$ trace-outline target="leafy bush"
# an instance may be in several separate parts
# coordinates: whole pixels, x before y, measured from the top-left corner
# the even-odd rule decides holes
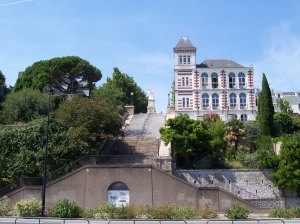
[[[116,210],[115,215],[117,219],[133,219],[137,217],[138,215],[138,210],[136,206],[134,205],[126,204],[128,205],[122,205],[121,207],[117,207]]]
[[[172,212],[171,219],[191,219],[195,217],[195,212],[193,207],[183,206],[179,206],[173,205],[172,208]]]
[[[173,211],[173,207],[168,203],[165,203],[167,204],[160,205],[156,207],[153,208],[152,217],[152,218],[157,219],[171,219]]]
[[[94,206],[93,213],[94,218],[101,219],[110,219],[114,218],[116,209],[115,205],[111,204],[113,203],[106,202],[104,202],[99,205],[95,207]]]
[[[298,206],[294,207],[291,209],[291,212],[294,218],[300,218],[300,207]]]
[[[197,216],[202,219],[214,219],[218,218],[217,209],[216,207],[210,207],[212,206],[208,203],[206,203],[203,207],[202,209],[201,207],[197,215]]]
[[[84,210],[83,208],[77,205],[76,204],[73,200],[71,203],[68,199],[62,199],[64,200],[59,200],[50,210],[50,212],[53,217],[64,218],[78,218],[82,217],[82,214]]]
[[[9,199],[6,197],[4,197],[0,202],[0,216],[7,216],[8,214],[11,210],[11,204],[10,199]]]
[[[42,203],[37,201],[37,199],[35,198],[30,198],[32,199],[22,200],[16,203],[14,207],[14,212],[18,215],[16,216],[29,217],[41,216],[42,208]]]
[[[242,205],[241,205],[237,202],[233,202],[231,206],[231,208],[227,209],[225,215],[228,219],[246,219],[248,216],[250,212],[248,208],[246,206]]]
[[[269,213],[269,217],[272,218],[283,218],[288,219],[292,218],[292,215],[290,211],[285,208],[274,208],[276,209],[272,209]]]
[[[138,213],[138,217],[141,218],[152,218],[152,209],[148,204],[142,203],[137,205]]]

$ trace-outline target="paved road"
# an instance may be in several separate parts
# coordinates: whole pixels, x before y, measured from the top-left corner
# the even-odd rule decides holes
[[[200,220],[196,221],[189,221],[185,222],[188,224],[243,224],[278,224],[282,223],[291,224],[300,224],[300,220],[284,220],[283,222],[279,220],[260,220],[258,223],[258,220],[237,221],[225,220],[217,220],[211,221]],[[143,221],[135,221],[117,220],[113,220],[115,221],[111,221],[110,224],[185,224],[185,223],[184,221],[162,221],[160,222],[155,220],[151,221],[147,220]],[[65,220],[65,222],[61,220],[55,219],[42,219],[40,222],[42,224],[74,224],[85,224],[89,222],[83,220]],[[38,224],[39,220],[29,219],[18,219],[16,223],[19,224]],[[16,218],[0,218],[0,224],[11,224],[15,223]],[[92,224],[108,224],[109,222],[107,221],[92,221],[92,219],[89,223]]]

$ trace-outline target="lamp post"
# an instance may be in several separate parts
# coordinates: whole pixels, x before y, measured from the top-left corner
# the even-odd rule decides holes
[[[168,93],[168,105],[170,105],[170,90]]]
[[[131,92],[131,105],[133,105],[133,98],[134,94],[135,93]]]
[[[47,173],[46,172],[47,166],[48,142],[49,123],[50,105],[50,94],[52,90],[49,86],[46,86],[45,89],[49,90],[48,97],[48,113],[47,117],[46,132],[46,146],[44,158],[44,173],[43,178],[42,195],[42,216],[45,216],[45,205],[46,187],[46,177]]]
[[[159,157],[159,143],[160,137],[155,138],[157,139],[158,149],[158,153],[157,154]]]

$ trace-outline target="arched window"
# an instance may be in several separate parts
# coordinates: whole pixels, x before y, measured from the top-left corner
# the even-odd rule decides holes
[[[182,86],[185,86],[185,79],[186,78],[182,77]]]
[[[179,56],[179,64],[182,64],[183,63],[182,56]]]
[[[208,109],[209,105],[209,95],[206,93],[205,92],[202,96],[202,105],[203,109]]]
[[[235,93],[231,93],[229,96],[230,100],[230,108],[235,108],[236,106],[236,94]]]
[[[208,74],[207,73],[203,73],[202,72],[201,77],[202,88],[208,88]]]
[[[186,86],[189,86],[189,79],[190,78],[186,77]]]
[[[228,76],[229,78],[229,88],[234,88],[235,86],[235,74],[231,72],[231,74],[230,72]]]
[[[244,88],[245,86],[245,74],[242,72],[241,71],[238,75],[239,81],[239,86],[240,88]]]
[[[182,107],[185,107],[185,98],[182,98]]]
[[[247,115],[246,114],[242,114],[241,117],[241,121],[247,121]]]
[[[190,56],[187,56],[187,63],[190,64]]]
[[[186,56],[183,56],[183,61],[185,65],[186,63]]]
[[[186,104],[188,108],[189,106],[189,98],[186,98]]]
[[[240,102],[240,109],[244,109],[246,106],[246,94],[245,93],[241,93],[239,94]]]
[[[125,184],[121,182],[116,182],[112,184],[111,184],[108,189],[107,192],[107,201],[113,204],[117,207],[125,206],[125,205],[129,204],[129,189],[126,184]]]
[[[212,88],[218,88],[218,77],[217,73],[212,73],[211,77],[212,79]]]
[[[219,95],[217,93],[213,93],[215,94],[212,94],[212,103],[213,109],[217,109],[219,105]]]

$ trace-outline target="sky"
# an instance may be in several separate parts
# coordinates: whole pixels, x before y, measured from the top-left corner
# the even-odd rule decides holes
[[[300,1],[294,0],[285,1],[281,0],[266,1],[258,0],[180,0],[48,0],[0,0],[0,69],[6,78],[6,84],[13,86],[17,80],[19,71],[23,71],[37,61],[66,56],[78,56],[100,69],[103,76],[96,84],[97,87],[106,82],[106,78],[111,76],[115,67],[132,77],[147,95],[148,86],[151,86],[154,92],[156,111],[165,113],[168,102],[168,93],[171,89],[174,73],[173,49],[177,44],[181,37],[188,37],[191,42],[197,49],[197,65],[206,59],[230,59],[246,67],[250,65],[254,66],[255,86],[261,88],[262,73],[265,73],[271,88],[275,91],[300,91]]]

